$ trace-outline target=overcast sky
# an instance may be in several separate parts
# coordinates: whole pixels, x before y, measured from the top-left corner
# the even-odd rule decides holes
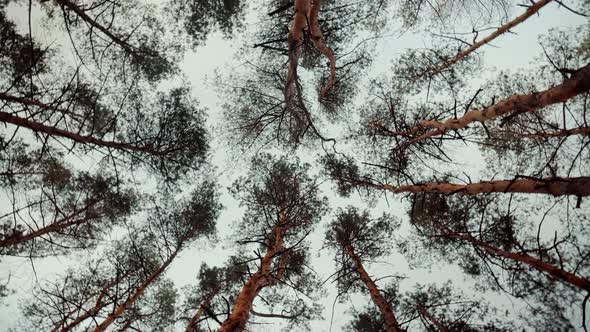
[[[244,164],[219,136],[213,135],[212,161],[216,167],[222,191],[222,203],[225,207],[218,221],[218,229],[221,241],[217,243],[198,242],[189,250],[185,250],[173,263],[166,275],[174,280],[178,289],[185,285],[194,284],[197,272],[202,262],[206,262],[210,265],[222,265],[227,256],[233,252],[233,248],[224,237],[235,230],[232,224],[241,218],[241,210],[225,190],[244,170],[240,167]],[[525,68],[541,52],[537,37],[550,29],[581,25],[584,21],[579,17],[559,8],[557,4],[550,4],[537,16],[531,18],[508,34],[495,40],[492,46],[486,46],[481,53],[486,68],[513,69]],[[205,45],[186,55],[181,67],[193,87],[193,94],[208,110],[210,126],[212,130],[222,122],[222,102],[211,83],[216,71],[234,70],[242,65],[244,59],[236,59],[235,52],[247,41],[238,39],[229,41],[221,38],[219,34],[212,34]],[[0,331],[6,331],[20,316],[17,305],[19,299],[29,294],[34,281],[31,262],[25,259],[3,258],[0,264],[0,280],[6,280],[10,274],[10,288],[17,292],[3,300],[0,309]],[[403,275],[407,277],[401,286],[409,288],[415,283],[441,282],[451,279],[460,282],[464,280],[455,268],[441,266],[433,267],[432,271],[421,270],[410,270],[404,258],[395,253],[381,264],[373,264],[366,267],[372,275]],[[357,195],[345,200],[333,194],[332,184],[326,183],[322,186],[325,195],[329,196],[332,211],[323,219],[309,239],[313,245],[314,267],[323,280],[334,272],[332,253],[319,251],[325,229],[324,225],[333,217],[335,208],[350,204],[360,207],[367,207]],[[370,74],[386,74],[390,69],[390,63],[407,48],[427,46],[420,37],[409,33],[402,36],[386,31],[378,41],[375,60]],[[76,264],[68,258],[49,258],[34,261],[35,270],[41,279],[54,276],[66,266]],[[355,295],[353,303],[335,304],[332,331],[340,331],[350,318],[344,313],[353,305],[359,308],[369,303],[369,297]],[[406,204],[400,204],[399,199],[390,196],[387,202],[383,199],[370,208],[372,216],[378,216],[384,212],[392,213],[400,218],[405,218]],[[322,299],[325,320],[312,323],[312,331],[329,331],[331,311],[336,294],[334,284],[327,282],[328,296]],[[480,155],[474,150],[464,150],[461,164],[477,177],[477,170],[482,167]],[[22,11],[12,6],[8,13],[22,25],[27,20]],[[300,148],[297,152],[302,160],[312,161],[318,152]],[[248,15],[247,27],[255,29],[258,18],[254,11]],[[35,30],[35,37],[47,40],[51,39],[47,32],[39,28]],[[264,326],[264,331],[276,331],[279,325]],[[519,7],[512,12],[512,17],[521,13],[523,9]],[[359,81],[359,88],[365,88],[368,81]],[[494,71],[488,70],[481,72],[490,76]],[[506,301],[500,296],[495,296],[495,301]]]

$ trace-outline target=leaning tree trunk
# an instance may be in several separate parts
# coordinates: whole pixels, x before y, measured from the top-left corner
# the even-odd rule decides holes
[[[49,233],[59,232],[69,227],[88,223],[103,216],[101,215],[90,218],[86,217],[82,218],[76,218],[98,203],[99,202],[95,202],[88,205],[84,208],[76,211],[71,214],[48,225],[24,235],[18,236],[9,236],[2,240],[0,240],[0,247],[4,247],[15,246],[34,239]]]
[[[279,262],[279,267],[276,277],[272,273],[272,265],[274,258],[284,250],[283,235],[284,231],[282,225],[287,224],[283,221],[286,217],[281,211],[281,222],[273,227],[274,242],[270,244],[265,256],[262,259],[258,271],[252,275],[244,285],[234,304],[229,318],[223,323],[218,332],[240,332],[244,330],[248,321],[253,305],[254,300],[262,289],[273,285],[281,278],[285,269],[287,253],[283,253]]]
[[[65,325],[67,319],[71,315],[68,315],[55,325],[51,331],[52,332],[68,332],[73,330],[77,326],[84,321],[93,317],[99,313],[104,307],[103,300],[106,295],[108,290],[116,285],[129,276],[129,273],[114,279],[110,281],[103,286],[99,295],[97,298],[94,306],[88,310],[85,310],[83,314],[79,316],[73,321],[69,324]]]
[[[553,0],[540,0],[529,6],[525,12],[511,21],[503,25],[488,36],[472,45],[467,49],[458,53],[458,54],[440,66],[433,69],[427,69],[420,73],[414,81],[424,77],[432,77],[439,74],[445,70],[477,50],[479,48],[489,43],[498,37],[504,34],[514,27],[523,22],[538,12],[543,7]]]
[[[350,181],[355,185],[390,191],[396,193],[408,192],[413,193],[439,193],[473,195],[488,193],[521,193],[548,194],[557,196],[561,195],[590,196],[590,177],[581,177],[565,178],[555,177],[542,179],[530,178],[516,178],[512,180],[505,180],[483,181],[478,183],[462,184],[439,182],[429,182],[411,185],[396,186],[374,183],[366,181]]]
[[[72,116],[79,116],[67,110],[54,106],[47,104],[35,99],[24,97],[20,97],[12,95],[2,92],[0,92],[0,100],[13,103],[17,103],[23,105],[30,106],[34,106],[39,108],[43,110],[62,113],[62,114],[66,114]]]
[[[205,310],[210,304],[214,298],[219,292],[222,289],[218,287],[207,296],[204,301],[200,304],[199,308],[195,314],[189,321],[187,325],[186,332],[190,332],[197,331],[196,328],[198,322],[200,317],[203,313]]]
[[[175,250],[162,265],[147,278],[141,284],[126,301],[116,307],[113,312],[109,314],[105,320],[92,331],[97,332],[101,332],[106,330],[117,318],[122,316],[126,310],[138,300],[142,296],[145,291],[165,270],[169,266],[180,250],[180,245]]]
[[[417,309],[420,314],[421,315],[426,319],[432,323],[440,332],[450,332],[448,328],[437,319],[429,313],[423,305],[417,302],[416,307]]]
[[[447,229],[444,235],[454,239],[462,240],[470,243],[473,245],[478,247],[495,256],[513,260],[527,265],[532,268],[545,273],[552,277],[570,285],[584,290],[590,292],[590,280],[579,276],[574,273],[566,271],[554,265],[541,260],[541,259],[522,253],[517,253],[501,249],[493,246],[483,241],[477,239],[467,234],[457,233]]]
[[[350,244],[343,244],[346,253],[353,261],[357,272],[369,291],[372,300],[378,308],[384,319],[386,324],[386,328],[388,332],[398,332],[402,331],[390,305],[380,292],[375,283],[364,268],[360,259]]]
[[[145,147],[137,146],[123,142],[109,141],[104,140],[91,136],[82,135],[52,126],[48,126],[38,122],[23,118],[4,112],[0,112],[0,122],[9,123],[21,127],[29,129],[33,131],[42,133],[56,137],[63,137],[82,144],[90,144],[103,147],[112,148],[117,150],[130,151],[134,151],[154,155],[162,154],[155,150]]]
[[[450,130],[457,130],[465,128],[473,122],[483,122],[502,116],[526,112],[531,112],[553,104],[564,102],[576,96],[586,92],[590,89],[590,64],[587,65],[575,71],[573,75],[562,83],[546,90],[524,95],[513,95],[495,104],[484,109],[467,111],[462,117],[441,122],[433,120],[424,120],[420,122],[420,125],[410,130],[410,132],[419,132],[427,128],[433,129],[405,143],[407,145],[422,141],[432,137],[438,136],[443,134]]]

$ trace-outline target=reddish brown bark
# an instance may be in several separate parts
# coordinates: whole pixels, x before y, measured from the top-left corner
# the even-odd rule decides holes
[[[291,27],[288,34],[288,51],[289,57],[287,78],[285,85],[285,101],[288,105],[293,101],[296,90],[297,71],[298,63],[301,52],[301,48],[305,31],[307,28],[307,16],[309,12],[310,6],[309,0],[295,0],[294,5],[295,10]]]
[[[192,332],[196,330],[196,325],[205,308],[209,306],[211,302],[221,289],[219,287],[212,291],[206,299],[200,304],[199,308],[193,317],[192,317],[187,325],[186,332]]]
[[[432,77],[439,74],[456,63],[460,61],[481,47],[489,43],[496,38],[504,34],[514,27],[523,22],[530,17],[538,12],[543,7],[553,0],[540,0],[529,6],[525,12],[511,21],[505,24],[483,39],[475,43],[465,50],[460,52],[451,59],[447,61],[442,65],[434,69],[428,69],[419,74],[415,81],[425,76]]]
[[[424,306],[419,303],[416,304],[417,309],[421,315],[433,324],[439,331],[444,332],[449,332],[449,329],[443,324],[429,313]]]
[[[372,279],[364,268],[360,259],[356,254],[352,246],[348,243],[343,243],[343,248],[348,256],[352,259],[356,270],[359,275],[361,280],[363,281],[369,292],[373,302],[378,308],[386,323],[386,328],[388,332],[400,332],[402,331],[390,305],[385,299]]]
[[[432,129],[406,143],[407,145],[422,141],[432,137],[441,135],[452,129],[457,130],[465,128],[473,122],[482,122],[502,116],[518,113],[530,112],[558,103],[564,102],[576,96],[586,92],[590,89],[590,64],[579,69],[569,78],[562,83],[546,90],[540,91],[525,95],[514,95],[495,104],[484,109],[467,111],[462,117],[441,122],[432,120],[425,120],[420,122],[420,126],[414,128],[409,132],[418,132],[428,128]]]
[[[140,298],[148,287],[163,273],[177,255],[181,247],[178,247],[168,258],[162,265],[140,284],[140,285],[127,300],[116,307],[113,312],[108,315],[104,321],[93,330],[95,332],[101,332],[106,330],[118,317],[122,316],[124,312]]]
[[[288,70],[285,86],[285,100],[288,105],[292,101],[296,91],[297,70],[299,58],[301,54],[301,49],[306,31],[309,31],[313,45],[324,55],[328,58],[330,65],[330,78],[327,83],[320,92],[319,99],[322,100],[331,87],[336,83],[336,59],[333,50],[326,45],[324,37],[319,24],[319,15],[321,4],[321,0],[295,0],[294,5],[295,11],[291,27],[288,34],[288,51],[289,55]]]
[[[273,285],[284,276],[287,259],[287,254],[281,252],[284,251],[283,233],[287,230],[282,227],[287,224],[287,217],[282,211],[280,214],[280,222],[273,227],[273,242],[269,244],[266,254],[262,257],[260,266],[257,272],[252,275],[244,285],[234,304],[229,318],[223,323],[218,332],[240,332],[244,330],[252,311],[254,300],[262,289]],[[279,262],[279,266],[278,270],[273,276],[272,264],[276,256],[281,255]]]
[[[30,106],[34,106],[47,111],[58,112],[67,116],[79,122],[85,121],[84,116],[75,113],[67,109],[61,108],[54,105],[44,103],[38,100],[30,98],[16,96],[0,92],[0,100],[3,100],[7,102],[18,103],[22,105]]]
[[[87,319],[95,316],[103,307],[102,301],[107,291],[129,275],[127,274],[123,276],[112,280],[103,286],[94,306],[90,309],[85,311],[83,314],[78,317],[71,323],[65,326],[63,326],[66,320],[65,318],[54,326],[51,332],[58,332],[56,331],[65,332],[70,331]],[[76,311],[80,310],[77,307],[75,310]],[[70,316],[68,315],[66,318]]]
[[[505,180],[483,181],[478,183],[462,184],[430,182],[412,185],[394,186],[386,184],[379,184],[363,181],[351,181],[356,185],[391,191],[395,193],[409,192],[416,193],[457,193],[467,195],[476,195],[486,193],[525,193],[548,194],[557,196],[562,195],[590,196],[590,177],[582,177],[564,178],[556,177],[554,178],[539,179],[523,178],[516,178],[512,180]]]
[[[137,146],[123,142],[109,141],[104,140],[91,136],[82,135],[58,128],[50,126],[37,122],[23,118],[4,112],[0,112],[0,122],[9,123],[21,127],[29,129],[36,132],[40,132],[52,136],[67,138],[82,144],[89,144],[121,150],[133,151],[156,155],[162,154],[160,152],[144,147]]]
[[[310,29],[311,39],[315,47],[328,58],[330,66],[330,77],[328,81],[321,91],[319,97],[321,101],[326,94],[336,82],[336,59],[333,50],[325,44],[325,40],[320,27],[319,19],[319,15],[321,4],[321,0],[311,0],[312,2],[309,15],[310,19]]]
[[[15,236],[11,236],[3,240],[0,240],[0,247],[14,246],[52,232],[57,232],[75,225],[79,225],[90,222],[95,219],[102,217],[98,216],[91,218],[76,218],[96,204],[95,202],[88,205],[84,208],[76,211],[70,215],[56,221],[46,226],[25,235]]]
[[[561,281],[570,285],[584,290],[590,292],[590,280],[576,275],[575,274],[564,270],[552,264],[543,261],[538,258],[522,253],[517,253],[500,249],[485,242],[477,239],[467,234],[457,233],[447,229],[445,235],[451,238],[466,241],[480,248],[493,255],[516,261],[527,265],[532,268],[545,273]]]
[[[1,92],[0,93],[0,99],[9,102],[19,103],[24,105],[35,106],[45,110],[56,110],[56,108],[52,106],[48,105],[37,100],[23,97],[19,97],[8,94]]]

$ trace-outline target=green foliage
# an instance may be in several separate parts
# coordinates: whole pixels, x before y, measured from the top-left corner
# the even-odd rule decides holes
[[[0,45],[2,45],[0,55],[0,72],[12,81],[11,84],[16,84],[18,88],[28,85],[28,81],[21,79],[27,75],[37,75],[46,72],[46,64],[48,50],[43,48],[38,44],[29,40],[28,36],[22,35],[18,32],[14,23],[7,18],[3,10],[0,7]]]
[[[321,319],[325,271],[312,266],[314,230],[330,208],[314,165],[303,163],[294,155],[312,156],[319,150],[322,172],[334,181],[337,193],[349,199],[354,189],[385,195],[388,205],[398,186],[419,185],[427,181],[475,183],[470,179],[587,177],[590,147],[587,134],[567,133],[570,128],[588,129],[588,92],[561,96],[558,103],[542,109],[514,103],[494,120],[469,122],[469,127],[449,130],[434,129],[473,114],[515,94],[539,96],[536,92],[577,79],[590,57],[588,23],[575,29],[554,30],[540,38],[542,53],[529,68],[515,72],[502,70],[491,76],[484,65],[485,47],[502,44],[490,37],[474,53],[464,54],[508,21],[521,6],[501,0],[322,1],[319,24],[326,43],[336,54],[336,83],[320,101],[316,99],[330,77],[326,57],[317,49],[306,25],[301,45],[287,45],[296,2],[279,0],[256,3],[243,0],[173,0],[161,3],[129,0],[103,2],[60,0],[30,2],[0,0],[0,116],[4,124],[0,138],[0,188],[4,203],[0,217],[0,256],[26,256],[34,266],[41,257],[74,253],[94,254],[51,280],[38,282],[22,310],[30,325],[19,330],[58,330],[81,320],[71,331],[92,330],[123,304],[129,305],[108,329],[116,331],[173,331],[205,305],[195,331],[211,330],[228,318],[234,301],[249,281],[255,280],[255,299],[247,315],[248,330],[266,329],[265,323],[280,317],[287,331],[311,330],[311,321]],[[580,327],[570,321],[584,296],[561,276],[588,277],[588,214],[581,197],[530,198],[520,194],[473,195],[441,194],[434,191],[403,196],[411,204],[405,228],[389,214],[373,219],[367,210],[335,206],[335,217],[326,224],[324,246],[335,252],[337,296],[344,303],[353,292],[367,289],[359,281],[357,260],[368,264],[393,257],[395,244],[413,267],[458,269],[476,281],[474,298],[464,296],[467,285],[419,285],[404,293],[405,283],[375,281],[405,330],[436,331],[435,319],[451,331],[513,331],[519,328],[478,296],[499,291],[527,307],[517,312],[525,329],[561,331]],[[247,173],[228,188],[245,212],[235,230],[238,251],[224,263],[202,264],[193,284],[185,287],[182,305],[176,287],[164,274],[172,259],[198,239],[225,240],[215,232],[222,198],[206,164],[214,145],[206,129],[205,109],[193,96],[179,67],[185,50],[208,44],[212,35],[233,39],[239,34],[245,41],[236,57],[240,65],[230,64],[217,75],[226,118],[215,126],[235,147],[257,152]],[[370,306],[357,311],[345,330],[363,332],[386,330],[378,308]],[[286,98],[285,83],[293,46],[300,48],[294,96]],[[383,59],[393,56],[391,71],[364,84],[374,58]],[[575,11],[578,4],[550,3],[549,10]],[[275,142],[282,158],[265,153]],[[376,47],[375,41],[391,42],[392,50]],[[539,269],[550,263],[562,276]],[[13,288],[0,284],[0,300]],[[34,21],[19,23],[29,9]],[[590,1],[577,1],[584,12]],[[209,63],[190,63],[202,69]],[[480,150],[487,161],[479,163]],[[586,84],[587,76],[574,84]],[[405,49],[413,43],[423,47]]]
[[[338,158],[332,155],[324,156],[321,161],[324,167],[325,173],[333,179],[336,183],[337,189],[339,194],[345,197],[349,196],[355,187],[355,182],[360,181],[359,169],[358,167],[351,158]]]
[[[289,228],[289,232],[285,234],[286,240],[297,239],[309,231],[314,224],[318,222],[326,210],[326,199],[319,197],[319,190],[316,178],[309,175],[310,164],[300,164],[298,160],[290,161],[287,157],[275,158],[268,154],[262,154],[252,159],[252,166],[247,177],[239,178],[229,190],[247,209],[241,223],[240,234],[247,238],[261,236],[272,232],[268,225],[276,225],[279,221],[278,215],[282,210],[288,218],[287,224],[282,226]]]
[[[149,235],[138,231],[134,240],[129,239],[116,242],[113,247],[102,253],[102,257],[83,262],[75,269],[69,269],[63,276],[58,276],[56,281],[42,283],[34,289],[34,297],[23,305],[23,315],[39,328],[51,329],[56,326],[68,326],[80,320],[79,327],[95,327],[94,317],[105,317],[115,308],[126,301],[140,286],[148,276],[159,268],[162,262],[156,249],[148,243]],[[115,324],[120,327],[124,325],[153,327],[154,332],[173,323],[176,293],[172,283],[166,279],[158,278],[149,285],[145,295],[141,297],[139,302],[135,302]]]
[[[198,108],[197,102],[190,97],[190,90],[186,87],[173,89],[167,94],[158,94],[156,102],[153,106],[153,110],[149,113],[144,111],[144,105],[139,104],[135,105],[136,110],[129,115],[126,135],[129,142],[139,142],[139,148],[144,151],[132,153],[134,163],[146,163],[151,169],[159,172],[168,180],[176,180],[188,171],[195,170],[204,162],[208,148],[206,133],[204,126],[204,111]]]
[[[90,7],[71,0],[63,0],[59,2],[47,4],[43,6],[50,21],[67,32],[72,46],[76,48],[75,55],[88,67],[101,75],[115,73],[110,78],[123,81],[140,78],[150,83],[155,83],[171,77],[177,70],[177,63],[182,46],[170,36],[174,26],[164,21],[165,15],[155,15],[157,9],[156,5],[133,0],[127,1],[98,3]]]
[[[216,222],[221,206],[217,192],[215,183],[207,181],[203,181],[198,188],[191,193],[187,199],[183,200],[172,200],[169,193],[163,193],[164,199],[153,201],[154,210],[148,217],[148,223],[154,230],[157,235],[158,241],[162,241],[171,246],[178,248],[188,244],[198,238],[202,237],[211,238],[215,235],[216,227]]]
[[[385,255],[389,252],[387,244],[380,243],[380,239],[391,237],[394,230],[399,227],[399,223],[394,220],[391,215],[386,215],[374,220],[371,219],[368,211],[359,211],[358,209],[348,206],[345,210],[339,209],[335,220],[328,225],[328,230],[326,234],[326,240],[328,245],[338,248],[344,245],[351,245],[355,251],[364,258],[368,260],[372,260],[378,257]]]
[[[102,136],[114,130],[116,123],[116,116],[112,109],[100,102],[100,93],[93,88],[90,84],[83,82],[79,82],[73,91],[69,91],[64,88],[64,93],[72,92],[72,99],[67,101],[72,104],[69,107],[80,113],[79,114],[79,118],[83,119],[83,122],[87,122],[85,130],[89,135],[97,135]]]
[[[424,25],[436,27],[438,26],[443,27],[450,24],[458,24],[464,20],[468,21],[477,18],[481,20],[492,22],[498,20],[505,20],[510,3],[504,0],[494,0],[486,2],[482,2],[470,0],[448,0],[443,2],[431,1],[405,0],[400,2],[397,15],[400,17],[404,27],[408,29],[420,27]]]
[[[177,12],[175,16],[182,21],[188,35],[192,41],[193,47],[201,45],[213,31],[220,30],[226,38],[232,38],[234,34],[243,28],[243,24],[244,12],[247,2],[240,0],[207,0],[203,1],[193,0],[176,0],[172,2]]]
[[[352,310],[353,318],[345,327],[345,331],[350,332],[387,332],[385,321],[382,315],[374,305],[363,307],[360,311]],[[386,302],[395,309],[399,303],[399,292],[398,287],[395,283],[391,283],[380,289],[380,291]]]
[[[340,292],[345,298],[348,293],[359,291],[366,291],[366,286],[361,283],[354,260],[350,255],[354,254],[362,262],[371,262],[390,253],[393,246],[393,242],[383,240],[390,238],[399,225],[398,221],[388,214],[376,219],[371,219],[368,211],[362,211],[350,206],[344,210],[340,209],[336,212],[336,218],[328,225],[325,237],[324,245],[336,251],[335,260],[337,267],[336,279]],[[349,252],[351,248],[353,252]]]
[[[175,323],[176,309],[176,304],[178,293],[172,281],[168,279],[163,279],[156,284],[150,291],[148,295],[139,302],[135,311],[131,311],[130,317],[126,317],[123,319],[136,319],[141,327],[149,331],[165,331],[170,329]]]
[[[7,214],[0,217],[2,228],[0,239],[3,254],[15,254],[28,253],[42,256],[51,253],[64,253],[75,248],[89,248],[94,246],[116,225],[120,224],[133,212],[140,199],[136,192],[122,185],[116,177],[107,173],[101,175],[82,172],[75,173],[58,159],[40,160],[33,156],[33,159],[20,160],[18,167],[26,166],[28,169],[19,169],[17,175],[8,173],[12,178],[12,190],[29,196],[29,201],[18,201],[18,205],[14,208],[16,214]],[[15,217],[26,211],[29,218]]]

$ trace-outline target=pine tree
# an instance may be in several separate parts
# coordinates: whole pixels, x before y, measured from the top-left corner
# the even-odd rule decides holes
[[[255,256],[240,264],[248,264],[247,273],[242,287],[234,301],[229,317],[222,324],[219,331],[242,331],[247,325],[250,316],[286,318],[291,326],[305,326],[306,321],[319,314],[313,303],[307,303],[298,295],[305,295],[312,298],[317,288],[317,283],[312,272],[307,270],[309,256],[304,240],[325,212],[325,202],[319,195],[316,180],[307,174],[309,165],[288,161],[284,158],[276,159],[269,155],[262,155],[253,160],[249,176],[238,181],[232,187],[232,191],[241,201],[247,209],[240,226],[240,244],[245,245],[251,244],[258,245]],[[272,311],[269,315],[261,312],[256,307],[257,299],[263,295]],[[297,297],[288,296],[293,290]]]
[[[383,319],[386,331],[403,331],[390,302],[376,284],[363,265],[363,261],[370,261],[386,254],[388,250],[387,244],[381,243],[381,239],[390,237],[394,228],[388,216],[372,221],[367,211],[360,212],[350,206],[347,210],[338,212],[335,220],[329,226],[326,236],[326,244],[331,247],[336,248],[336,260],[338,267],[337,281],[341,294],[359,288],[358,284],[362,282],[364,285],[360,287],[365,289],[370,295],[373,302],[378,309]]]

